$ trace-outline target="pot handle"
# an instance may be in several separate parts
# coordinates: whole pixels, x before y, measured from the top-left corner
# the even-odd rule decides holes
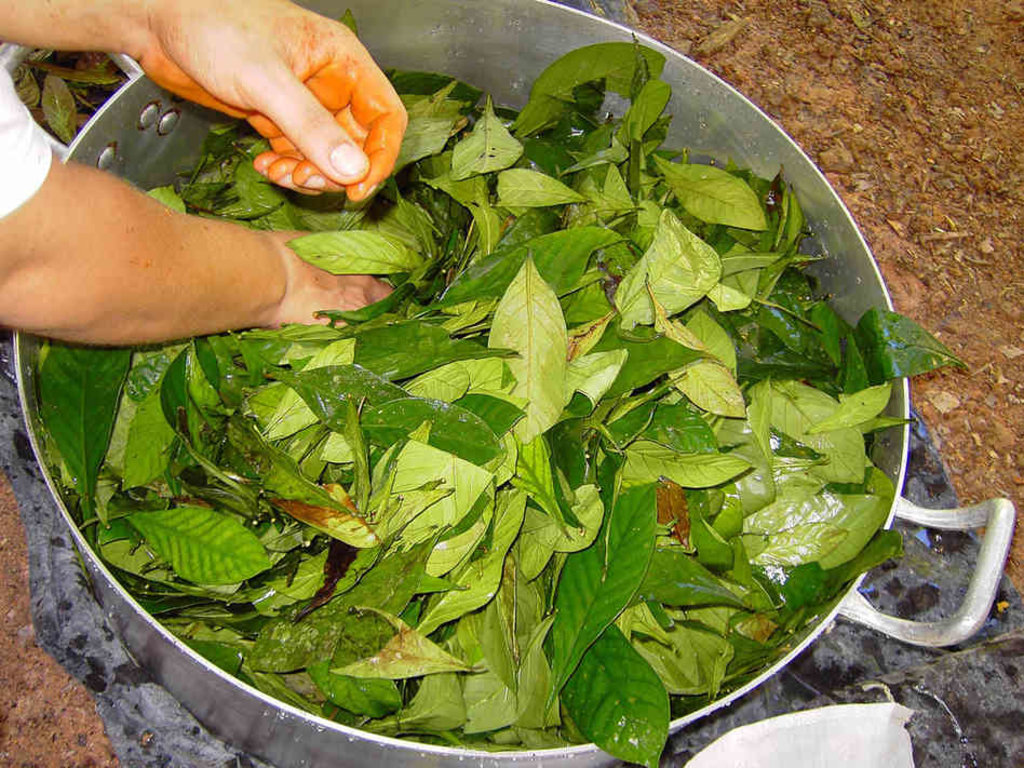
[[[12,43],[2,43],[0,47],[0,65],[9,73],[13,74],[17,67],[22,64],[33,49]],[[130,82],[145,74],[136,61],[125,54],[117,53],[110,53],[109,57],[128,77]],[[50,141],[54,152],[63,160],[67,157],[68,147],[47,133],[47,137]]]
[[[973,636],[987,620],[1000,583],[1014,531],[1016,515],[1014,505],[1009,500],[1001,498],[992,499],[970,507],[947,510],[926,509],[901,498],[896,501],[896,517],[909,522],[943,530],[966,530],[985,527],[977,564],[959,609],[949,618],[932,622],[917,622],[890,616],[873,607],[860,591],[852,590],[840,605],[839,615],[874,629],[909,644],[931,647],[941,647],[959,644]]]

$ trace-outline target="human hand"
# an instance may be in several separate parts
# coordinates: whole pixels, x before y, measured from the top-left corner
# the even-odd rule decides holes
[[[143,69],[158,84],[189,99],[234,116],[246,118],[271,144],[271,150],[258,156],[253,166],[270,180],[290,189],[310,193],[344,190],[354,202],[366,198],[392,171],[407,123],[407,114],[393,87],[349,28],[283,0],[173,0],[159,0],[150,8],[148,41],[137,56]]]
[[[279,246],[286,274],[286,286],[282,298],[267,326],[275,327],[288,323],[316,323],[315,313],[321,310],[356,310],[387,297],[391,292],[391,287],[384,282],[367,275],[333,275],[302,260],[284,244],[301,233],[291,232],[266,232]]]

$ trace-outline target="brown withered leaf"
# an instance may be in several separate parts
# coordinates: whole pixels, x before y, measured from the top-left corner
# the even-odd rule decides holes
[[[568,333],[567,361],[571,362],[590,351],[598,342],[604,333],[609,323],[615,316],[615,312],[610,312],[603,317],[574,329]]]
[[[271,503],[292,517],[314,527],[332,537],[357,548],[366,548],[374,546],[379,543],[377,536],[370,525],[354,511],[354,504],[344,504],[351,512],[331,506],[324,506],[295,500],[280,498],[271,498]]]
[[[736,624],[736,631],[740,634],[759,643],[764,643],[771,637],[778,625],[764,614],[760,613],[751,616]]]
[[[657,519],[659,524],[666,525],[674,522],[672,534],[684,547],[689,547],[690,523],[685,488],[669,480],[663,479],[656,489],[657,511]]]
[[[304,607],[296,616],[294,622],[299,621],[314,610],[328,602],[333,595],[338,583],[346,574],[349,568],[356,558],[359,550],[337,539],[332,539],[329,546],[328,556],[324,565],[324,583],[311,599],[309,604]]]

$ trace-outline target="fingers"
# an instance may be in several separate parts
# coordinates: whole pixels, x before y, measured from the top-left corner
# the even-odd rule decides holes
[[[360,147],[335,120],[333,113],[324,107],[315,93],[298,80],[284,65],[274,68],[260,94],[250,94],[255,106],[264,118],[249,120],[262,133],[273,139],[283,134],[310,163],[320,170],[325,180],[344,186],[357,183],[365,178],[369,170],[369,161]]]
[[[316,73],[308,82],[316,82],[316,92],[334,91],[338,93],[351,93],[351,100],[347,107],[336,114],[335,119],[357,141],[362,139],[362,147],[368,159],[369,169],[365,177],[346,189],[353,200],[362,200],[392,173],[408,121],[406,110],[390,82],[367,55],[366,60],[345,66],[344,62],[333,62]]]
[[[256,156],[252,166],[273,183],[300,193],[314,195],[323,192],[336,192],[341,191],[345,188],[325,178],[317,167],[302,158],[295,151],[283,156],[273,151],[268,151]]]
[[[354,201],[362,200],[371,195],[378,185],[388,177],[394,168],[407,122],[407,118],[404,108],[400,113],[396,112],[387,113],[378,118],[372,126],[364,144],[364,150],[369,158],[370,170],[366,177],[355,185],[347,188],[349,196]]]

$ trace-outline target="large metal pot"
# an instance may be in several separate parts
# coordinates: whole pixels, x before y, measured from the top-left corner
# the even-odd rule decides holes
[[[527,763],[548,766],[598,766],[615,761],[592,745],[528,752],[491,753],[423,745],[346,728],[283,704],[229,676],[190,650],[147,615],[90,550],[67,511],[43,461],[39,462],[94,583],[97,597],[135,658],[217,736],[279,766],[415,766],[463,763],[496,766]],[[525,103],[530,83],[554,58],[575,47],[605,41],[628,41],[634,33],[618,25],[542,0],[436,0],[428,3],[411,0],[323,0],[305,3],[313,9],[336,18],[349,6],[359,21],[361,38],[383,66],[448,72],[484,89],[498,102],[517,108]],[[668,110],[674,117],[668,143],[710,157],[729,159],[762,175],[773,176],[781,166],[798,193],[819,249],[826,257],[815,269],[824,289],[835,296],[834,307],[850,321],[872,306],[892,307],[883,280],[865,242],[843,203],[808,157],[777,125],[734,89],[687,58],[648,38],[638,38],[667,57],[663,78],[674,87]],[[195,163],[203,136],[221,116],[182,102],[137,76],[101,109],[70,148],[69,159],[105,168],[144,188],[170,183],[175,173]],[[671,724],[673,731],[728,704],[773,675],[823,632],[836,615],[852,618],[911,643],[936,646],[958,644],[974,634],[988,616],[1012,536],[1015,512],[1009,501],[999,499],[962,510],[925,511],[901,499],[894,503],[887,525],[898,517],[932,527],[962,529],[987,527],[976,571],[959,612],[944,622],[918,624],[879,614],[853,586],[831,614],[806,629],[792,651],[746,686]],[[20,392],[33,447],[41,458],[35,376],[39,340],[22,334],[15,339]],[[877,443],[874,461],[901,488],[906,466],[908,430],[891,428]],[[908,387],[897,387],[889,415],[908,417]]]

